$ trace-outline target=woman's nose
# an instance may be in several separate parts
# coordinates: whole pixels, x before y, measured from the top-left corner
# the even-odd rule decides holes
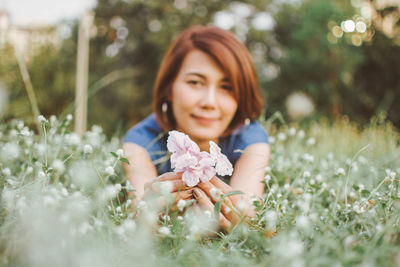
[[[205,91],[203,95],[201,104],[203,108],[215,108],[216,106],[216,88],[212,86],[209,86]]]

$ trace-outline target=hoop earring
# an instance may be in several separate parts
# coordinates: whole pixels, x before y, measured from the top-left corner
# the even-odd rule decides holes
[[[249,120],[251,119],[247,118],[244,120],[244,125],[247,126],[249,125],[251,121]]]

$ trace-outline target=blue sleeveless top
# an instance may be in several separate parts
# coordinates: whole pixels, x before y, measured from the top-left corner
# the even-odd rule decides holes
[[[130,142],[139,145],[147,150],[156,168],[159,176],[164,173],[173,171],[169,159],[169,153],[166,146],[168,135],[168,133],[163,132],[156,120],[155,114],[153,113],[129,130],[123,139],[123,143]],[[257,143],[268,143],[268,137],[263,127],[258,122],[254,121],[249,124],[241,126],[230,135],[219,139],[219,147],[221,148],[221,152],[226,155],[229,160],[232,163],[233,167],[241,155],[241,151],[235,151],[238,150],[243,150],[249,145]]]

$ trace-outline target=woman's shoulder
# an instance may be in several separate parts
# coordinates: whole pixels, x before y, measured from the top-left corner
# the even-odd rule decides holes
[[[264,143],[269,144],[268,137],[265,129],[260,123],[256,121],[252,121],[251,123],[245,124],[237,129],[230,135],[221,139],[220,140],[220,145],[224,154],[227,155],[231,162],[231,163],[235,164],[239,158],[243,150],[244,150],[250,145],[258,143]]]
[[[139,145],[145,148],[153,141],[159,137],[163,132],[161,128],[157,122],[154,113],[153,113],[137,124],[130,128],[123,139],[123,143],[131,142]]]
[[[264,127],[257,121],[253,121],[248,124],[246,124],[241,127],[235,131],[232,135],[234,140],[239,143],[242,143],[247,146],[248,145],[258,143],[269,143],[267,133]]]

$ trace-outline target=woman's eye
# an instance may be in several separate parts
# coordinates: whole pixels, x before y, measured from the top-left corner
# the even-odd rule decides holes
[[[199,85],[200,83],[200,81],[192,80],[190,80],[186,83],[193,85]]]
[[[232,86],[228,85],[225,85],[221,86],[221,88],[228,91],[232,91],[233,90]]]

